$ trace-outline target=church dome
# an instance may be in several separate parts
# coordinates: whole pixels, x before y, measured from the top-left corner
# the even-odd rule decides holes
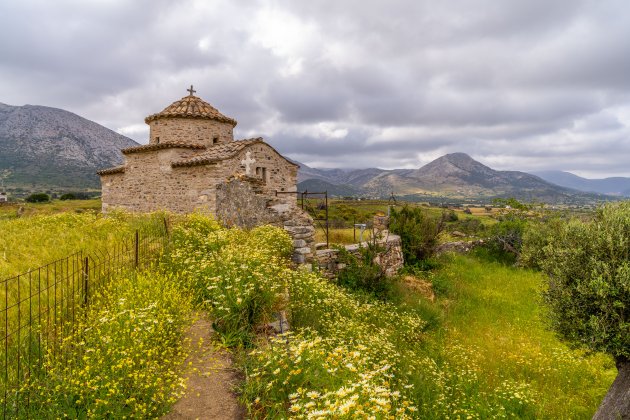
[[[164,118],[175,117],[213,120],[230,124],[236,127],[237,121],[220,113],[217,109],[197,96],[193,96],[194,91],[191,85],[190,94],[177,101],[174,102],[159,113],[153,114],[145,118],[145,123]]]

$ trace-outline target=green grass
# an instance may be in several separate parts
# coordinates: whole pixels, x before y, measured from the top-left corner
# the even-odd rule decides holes
[[[436,287],[439,297],[433,304],[399,282],[389,302],[381,302],[367,295],[341,288],[314,275],[299,273],[289,280],[292,334],[286,339],[273,340],[270,346],[263,346],[251,353],[244,365],[248,375],[244,388],[244,398],[253,417],[303,415],[325,412],[335,418],[345,418],[350,412],[429,419],[456,418],[541,418],[570,419],[591,418],[616,374],[611,358],[601,354],[589,355],[566,347],[546,328],[544,312],[538,298],[543,279],[539,273],[512,267],[480,253],[474,256],[452,256],[442,258],[440,268],[426,275]],[[372,394],[362,393],[367,388]]]
[[[617,372],[610,358],[600,354],[588,355],[565,346],[546,327],[544,309],[538,297],[544,280],[539,273],[514,267],[480,251],[476,255],[443,257],[434,271],[423,273],[433,284],[438,297],[433,303],[398,281],[390,298],[384,301],[358,291],[345,289],[313,273],[289,270],[285,256],[290,252],[290,240],[284,231],[267,226],[249,232],[221,229],[217,224],[201,216],[191,216],[174,231],[173,247],[166,263],[172,279],[157,274],[124,280],[108,292],[104,308],[93,307],[87,319],[97,328],[84,336],[72,335],[67,344],[76,354],[73,372],[51,363],[51,375],[29,388],[45,415],[141,416],[162,414],[179,390],[175,366],[181,355],[175,339],[181,332],[169,328],[171,318],[181,327],[191,298],[213,315],[216,327],[229,344],[248,347],[240,353],[245,376],[242,399],[253,418],[271,418],[326,413],[335,418],[347,418],[351,415],[404,418],[531,418],[578,419],[591,417]],[[62,214],[0,221],[0,226],[11,228],[13,241],[4,250],[27,249],[41,259],[45,254],[42,248],[60,248],[83,243],[95,245],[108,242],[107,231],[128,232],[139,221],[112,218],[102,219],[92,214]],[[253,338],[257,324],[271,321],[275,313],[286,310],[292,326],[291,334],[266,341]],[[169,354],[163,367],[159,362],[167,347],[178,351]],[[113,344],[102,346],[101,337],[109,337]],[[156,318],[155,331],[144,321]],[[86,224],[97,227],[86,237]],[[158,378],[168,378],[168,385]]]
[[[481,380],[479,386],[486,391],[494,389],[507,380],[526,385],[534,401],[532,414],[536,417],[551,418],[590,418],[598,406],[617,373],[612,358],[599,354],[587,355],[580,351],[571,350],[561,343],[547,327],[544,309],[539,297],[543,281],[540,273],[505,265],[487,258],[481,251],[478,256],[452,256],[445,261],[443,267],[437,272],[434,281],[445,286],[449,292],[436,303],[443,307],[444,327],[434,335],[438,348],[447,349],[457,346],[466,356],[468,365],[473,366]],[[440,355],[451,363],[454,357],[447,350]]]
[[[46,213],[38,212],[35,215],[0,219],[0,279],[16,275],[43,265],[81,250],[88,251],[107,251],[108,247],[123,240],[131,240],[136,229],[162,228],[165,215],[157,213],[150,215],[135,215],[123,213],[113,213],[105,217],[95,212],[55,212],[59,203],[54,203],[46,208]]]
[[[88,200],[53,200],[48,203],[14,203],[0,206],[0,220],[13,219],[18,217],[18,209],[22,208],[21,213],[22,217],[38,215],[45,215],[68,212],[82,213],[85,212],[100,213],[101,209],[101,199],[92,199]]]

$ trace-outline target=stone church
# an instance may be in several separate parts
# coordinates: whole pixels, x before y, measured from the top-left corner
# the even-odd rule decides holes
[[[237,123],[235,119],[226,116],[196,95],[191,85],[188,95],[170,105],[160,112],[146,117],[145,121],[150,127],[149,144],[128,148],[122,150],[125,160],[123,165],[99,171],[102,187],[102,206],[103,212],[116,208],[137,212],[148,212],[158,210],[167,210],[178,213],[200,211],[217,215],[217,195],[221,190],[234,195],[232,190],[223,187],[235,179],[248,181],[258,196],[271,197],[276,201],[295,202],[295,194],[276,194],[296,191],[298,165],[286,159],[261,138],[234,140],[233,130]]]

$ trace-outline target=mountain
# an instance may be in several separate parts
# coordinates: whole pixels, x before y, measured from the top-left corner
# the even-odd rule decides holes
[[[549,171],[532,172],[532,173],[549,182],[565,187],[587,192],[625,196],[630,198],[630,178],[624,177],[612,177],[601,179],[591,179],[580,177],[569,172],[549,170]]]
[[[136,146],[136,142],[96,123],[64,110],[49,107],[29,105],[21,106],[11,106],[0,103],[0,174],[9,188],[19,187],[32,190],[53,188],[62,189],[100,188],[100,182],[96,170],[113,166],[122,162],[121,148]]]
[[[589,194],[552,184],[535,175],[516,171],[497,171],[476,161],[465,153],[453,153],[441,157],[416,170],[407,169],[384,170],[375,168],[355,170],[331,169],[321,170],[310,168],[301,175],[303,179],[319,179],[337,185],[348,185],[368,196],[382,198],[388,198],[392,192],[399,196],[404,196],[408,199],[423,199],[434,197],[461,199],[480,199],[489,200],[495,198],[513,197],[527,202],[538,201],[552,203],[577,203],[592,202],[607,198],[596,194]]]
[[[351,186],[342,184],[338,185],[319,179],[312,178],[298,183],[297,187],[299,191],[303,191],[320,192],[327,191],[330,197],[335,197],[358,196],[363,194],[363,192]]]

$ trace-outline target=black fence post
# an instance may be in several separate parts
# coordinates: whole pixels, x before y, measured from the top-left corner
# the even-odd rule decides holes
[[[88,305],[89,295],[88,282],[89,284],[89,257],[86,256],[84,259],[83,270],[83,274],[84,282],[83,286],[84,290],[84,300],[83,302],[86,307]]]
[[[139,232],[137,229],[135,232],[135,268],[138,268],[139,262]]]
[[[329,218],[328,199],[328,195],[326,190],[325,195],[325,207],[326,227],[326,246],[328,249],[329,245]]]

